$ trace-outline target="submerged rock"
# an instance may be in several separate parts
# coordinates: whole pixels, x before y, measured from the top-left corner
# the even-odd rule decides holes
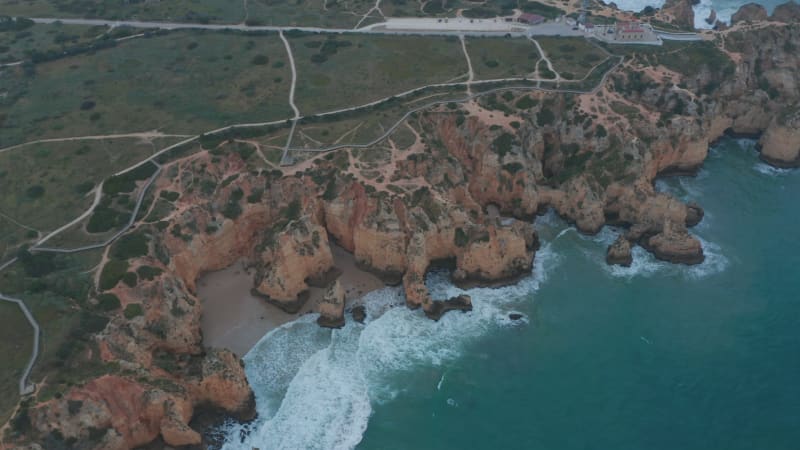
[[[471,297],[463,294],[443,301],[433,301],[425,306],[424,311],[427,317],[437,322],[446,312],[453,310],[459,310],[464,312],[471,311],[472,309]]]
[[[518,313],[510,313],[508,317],[512,320],[519,320],[523,318],[524,317],[522,314]]]
[[[319,306],[319,311],[320,315],[316,321],[321,327],[332,328],[341,328],[345,323],[344,314],[345,298],[345,294],[340,282],[337,280],[327,290]]]
[[[353,307],[351,313],[354,320],[359,323],[364,323],[366,316],[366,310],[365,306],[361,305],[360,305]]]
[[[633,260],[631,250],[631,244],[625,237],[619,236],[616,241],[609,246],[607,251],[606,260],[607,264],[612,265],[619,265],[627,267],[631,265]]]

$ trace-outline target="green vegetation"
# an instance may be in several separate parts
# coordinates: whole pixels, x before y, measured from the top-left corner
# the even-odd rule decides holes
[[[126,306],[123,312],[125,318],[130,320],[143,315],[143,309],[140,303],[131,303]]]
[[[152,281],[155,277],[160,275],[163,271],[160,268],[149,266],[144,265],[137,268],[137,273],[141,280]]]
[[[607,54],[584,38],[576,37],[537,37],[536,39],[552,63],[554,68],[563,78],[576,80],[584,78],[591,70],[595,66],[607,58]]]
[[[541,3],[537,1],[520,1],[519,4],[520,9],[524,12],[537,14],[546,18],[551,19],[564,15],[565,11],[559,8]]]
[[[457,227],[455,231],[454,236],[454,244],[458,247],[465,247],[469,243],[469,239],[467,235],[461,227]]]
[[[530,97],[529,95],[525,95],[518,100],[515,104],[516,108],[523,110],[527,110],[537,105],[538,104],[538,100]]]
[[[136,18],[142,20],[183,21],[204,23],[215,22],[240,22],[244,16],[243,4],[239,2],[231,2],[224,0],[178,0],[153,2],[149,1],[122,1],[90,0],[77,1],[69,0],[27,0],[23,1],[3,1],[3,13],[14,16],[43,17],[70,17],[103,18],[115,20]]]
[[[127,271],[129,266],[127,261],[112,259],[106,263],[100,276],[98,289],[103,290],[107,290],[111,289],[117,285]]]
[[[504,132],[494,139],[492,143],[492,147],[495,152],[497,152],[501,161],[505,155],[511,152],[514,145],[518,145],[518,142],[516,142],[514,135]]]
[[[152,152],[152,145],[133,139],[114,139],[110,140],[78,141],[32,145],[0,153],[0,211],[21,223],[42,231],[53,230],[77,217],[91,205],[93,199],[89,191],[93,186],[112,174],[146,157]],[[156,140],[153,145],[164,145],[170,141]]]
[[[148,238],[143,232],[136,232],[134,233],[126,234],[119,238],[113,245],[110,253],[112,257],[123,260],[144,256],[148,253]]]
[[[308,35],[290,39],[298,72],[296,102],[302,113],[308,114],[361,105],[411,89],[434,83],[440,83],[465,74],[468,69],[458,40],[449,38],[405,36],[364,36]],[[324,55],[325,59],[321,60],[320,55]]]
[[[734,64],[727,55],[720,50],[711,42],[706,41],[696,42],[675,42],[665,41],[662,46],[628,46],[620,45],[607,47],[616,54],[625,55],[645,65],[655,66],[661,65],[686,77],[693,78],[706,71],[711,74],[706,84],[698,87],[703,91],[708,93],[716,89],[722,79],[733,75],[735,68]]]
[[[467,50],[470,55],[476,80],[484,80],[515,77],[519,78],[528,77],[533,77],[540,55],[532,42],[525,38],[470,38],[467,42]]]
[[[120,308],[121,304],[119,299],[116,295],[109,293],[104,293],[97,296],[97,308],[102,311],[109,312]]]
[[[21,264],[13,264],[0,273],[0,291],[7,295],[23,299],[41,326],[41,342],[40,353],[31,376],[31,382],[40,383],[43,377],[47,376],[47,387],[38,392],[37,401],[45,401],[56,392],[64,392],[67,382],[74,384],[86,379],[89,373],[98,370],[95,362],[82,361],[78,363],[71,362],[75,355],[82,354],[91,345],[86,335],[105,326],[106,319],[88,311],[88,293],[92,284],[91,268],[97,265],[101,255],[101,251],[89,251],[81,254],[69,255],[49,255],[55,269],[37,277],[28,276]],[[3,302],[0,306],[0,352],[3,356],[4,364],[0,365],[0,419],[7,418],[18,397],[18,382],[21,371],[30,356],[32,340],[32,328],[15,305]]]
[[[272,65],[252,65],[254,55],[268,55],[271,61],[286,60],[286,51],[277,36],[187,30],[162,33],[152,37],[127,40],[114,47],[76,57],[68,57],[37,65],[32,72],[18,66],[4,74],[4,86],[6,91],[0,101],[0,116],[4,117],[4,131],[0,137],[0,147],[16,144],[34,135],[39,138],[114,133],[157,129],[186,134],[198,133],[227,124],[250,121],[255,117],[265,121],[286,118],[292,115],[286,97],[291,77],[288,66],[277,68]],[[80,108],[87,100],[95,104],[89,111]],[[264,82],[281,76],[282,82]],[[197,46],[190,50],[186,48],[192,43]]]

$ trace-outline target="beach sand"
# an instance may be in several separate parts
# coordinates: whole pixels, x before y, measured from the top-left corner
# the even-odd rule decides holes
[[[201,324],[204,345],[208,347],[227,348],[242,357],[269,331],[293,320],[300,315],[315,311],[324,293],[324,289],[311,287],[309,299],[298,314],[289,314],[259,298],[251,294],[254,272],[246,270],[243,261],[238,261],[228,268],[203,275],[197,283],[197,293],[203,305]],[[332,251],[336,267],[343,272],[339,279],[346,294],[346,304],[350,306],[357,302],[364,294],[384,287],[384,283],[377,277],[356,267],[354,256],[336,245],[332,245]]]

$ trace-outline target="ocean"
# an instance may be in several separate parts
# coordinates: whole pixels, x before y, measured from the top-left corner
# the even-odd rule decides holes
[[[718,20],[730,24],[730,18],[742,5],[749,2],[741,0],[700,0],[698,4],[694,6],[695,20],[695,27],[699,29],[709,29],[713,27],[704,20],[709,17],[712,9],[716,11]],[[613,0],[620,9],[636,12],[639,12],[648,6],[659,8],[666,2],[663,0]],[[755,2],[764,6],[770,15],[776,6],[789,1],[787,0],[760,0]],[[608,4],[612,0],[607,0]]]
[[[608,267],[604,261],[605,249],[620,231],[608,228],[595,237],[581,235],[550,213],[535,222],[544,246],[537,254],[533,274],[512,287],[470,290],[475,309],[470,313],[450,312],[438,323],[404,307],[400,290],[388,288],[368,294],[368,323],[331,331],[320,329],[308,315],[269,333],[245,357],[247,374],[257,396],[259,419],[247,426],[231,424],[224,429],[227,449],[559,449],[671,450],[678,449],[797,449],[800,441],[800,248],[798,194],[800,190],[800,171],[776,170],[759,161],[752,141],[725,139],[714,148],[698,177],[660,180],[656,187],[686,200],[696,200],[707,210],[705,220],[692,231],[703,240],[707,260],[693,267],[664,264],[638,248],[632,268]],[[427,282],[437,298],[463,292],[449,283],[445,272],[431,273]],[[511,320],[511,313],[522,314],[521,320]]]

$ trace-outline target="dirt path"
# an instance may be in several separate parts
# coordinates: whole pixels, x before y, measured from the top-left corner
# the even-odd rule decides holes
[[[294,100],[297,78],[297,72],[292,50],[288,40],[284,36],[283,31],[279,31],[279,36],[285,47],[289,59],[292,76],[289,95],[289,102],[294,114],[291,127],[284,150],[284,153],[281,159],[281,166],[287,161],[287,156],[292,140],[298,119],[301,117],[299,110],[296,105]]]
[[[474,80],[474,72],[470,56],[467,50],[465,37],[462,33],[459,37],[464,55],[468,66],[468,79],[466,82],[466,87],[468,95],[472,95],[471,85]]]
[[[556,75],[555,81],[561,81],[562,79],[560,75],[554,68],[551,62],[544,51],[540,45],[536,40],[529,36],[529,40],[531,40],[537,48],[541,58],[544,60],[547,65],[549,70]],[[537,73],[538,71],[538,61],[537,63]],[[547,81],[553,81],[552,79]]]
[[[99,135],[43,139],[31,141],[0,149],[0,153],[2,153],[27,146],[44,143],[50,143],[89,140],[119,139],[130,138],[137,138],[146,141],[151,141],[155,139],[172,137],[181,138],[191,137],[190,135],[172,134],[168,134],[162,133],[156,130],[151,131],[121,134]]]

